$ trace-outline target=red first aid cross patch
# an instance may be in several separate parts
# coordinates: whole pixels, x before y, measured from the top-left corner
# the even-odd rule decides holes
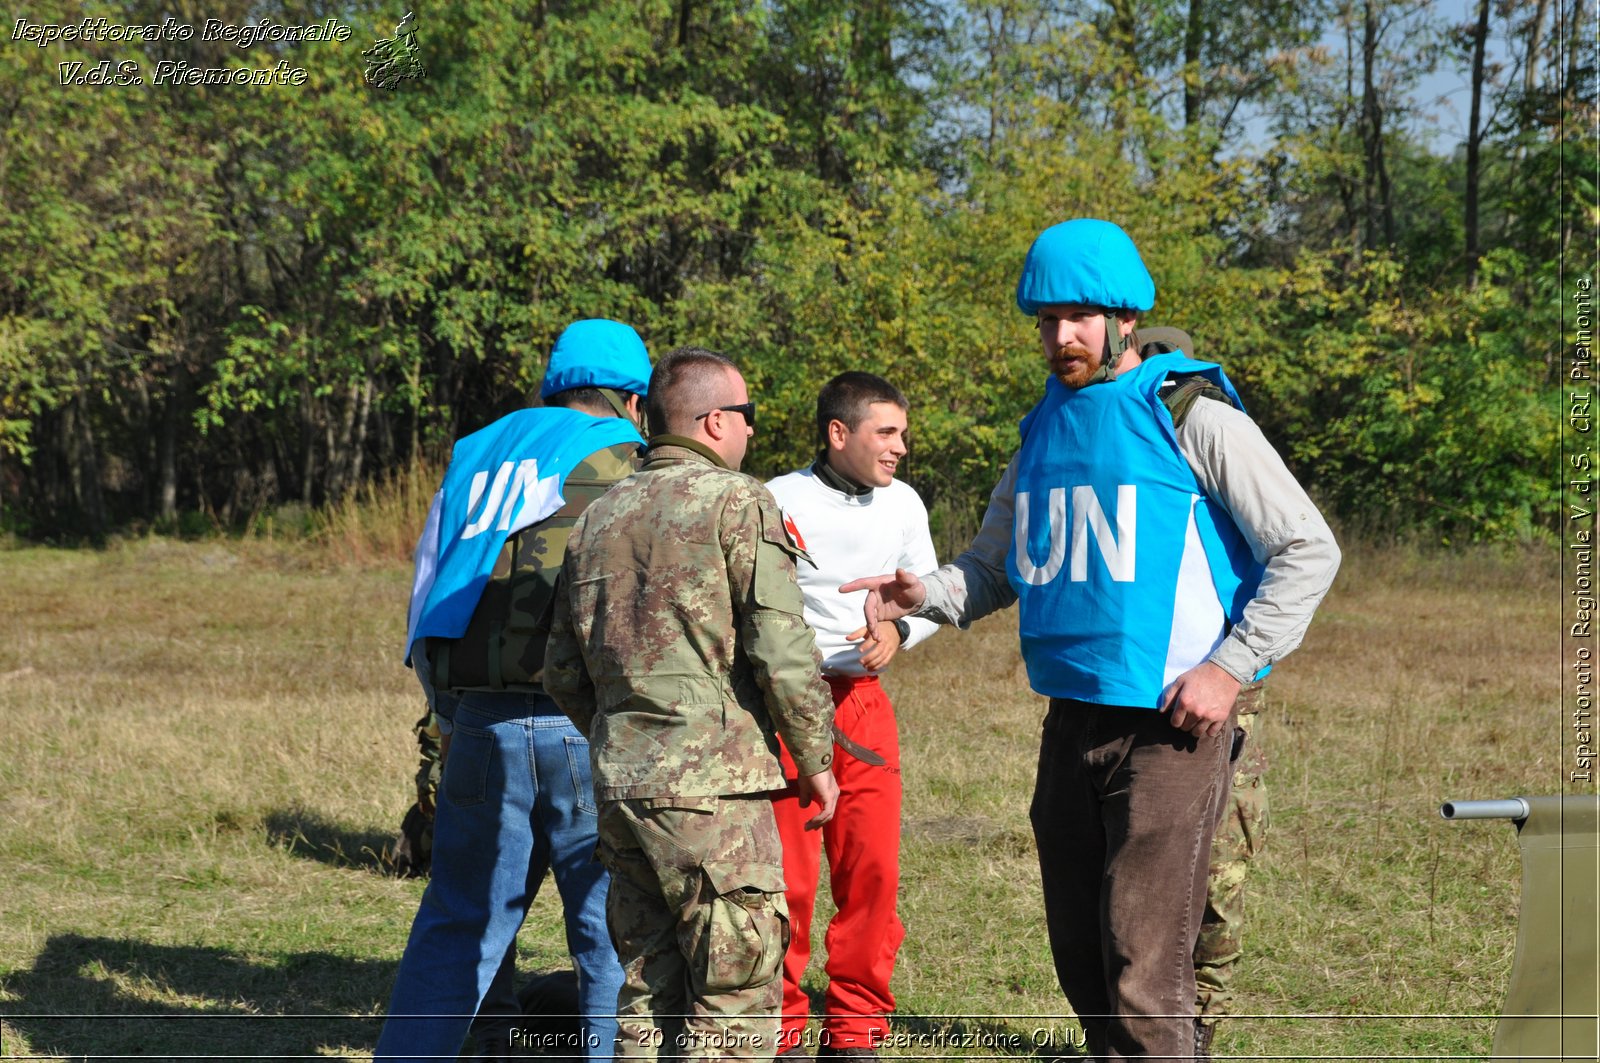
[[[790,514],[783,513],[783,525],[786,533],[792,544],[802,551],[808,552],[804,539]]]

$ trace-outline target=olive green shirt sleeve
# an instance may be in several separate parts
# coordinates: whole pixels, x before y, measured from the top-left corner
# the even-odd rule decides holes
[[[820,671],[821,663],[813,633],[803,618],[803,597],[796,579],[795,560],[800,550],[789,541],[777,503],[765,487],[752,480],[748,490],[736,493],[724,515],[722,537],[738,624],[739,643],[764,696],[768,712],[802,776],[815,775],[831,767],[833,699]]]
[[[596,706],[595,689],[581,653],[580,643],[573,621],[566,579],[561,574],[569,539],[582,515],[575,520],[552,520],[536,525],[528,546],[541,565],[556,569],[552,600],[551,629],[547,640],[544,671],[540,678],[543,689],[560,706],[584,735],[588,737]],[[583,508],[637,469],[639,462],[637,446],[629,441],[592,452],[571,471],[562,488],[569,506],[575,499],[583,500]]]
[[[558,577],[555,588],[554,609],[546,650],[543,684],[545,691],[574,723],[581,733],[588,737],[597,707],[595,689],[582,655],[579,638],[574,627],[567,582],[564,574]]]

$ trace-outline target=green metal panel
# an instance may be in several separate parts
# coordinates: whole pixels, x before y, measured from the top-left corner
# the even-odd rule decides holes
[[[1492,1055],[1498,1060],[1600,1060],[1600,944],[1600,801],[1600,797],[1586,796],[1525,798],[1529,814],[1518,825],[1523,867],[1521,907],[1516,953],[1507,998],[1495,1035]]]

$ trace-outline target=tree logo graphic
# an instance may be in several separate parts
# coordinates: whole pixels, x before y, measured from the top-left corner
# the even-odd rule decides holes
[[[394,90],[402,82],[427,76],[419,57],[419,44],[415,29],[415,15],[409,10],[396,27],[394,37],[376,41],[373,47],[361,53],[366,62],[365,77],[368,84],[387,90]]]

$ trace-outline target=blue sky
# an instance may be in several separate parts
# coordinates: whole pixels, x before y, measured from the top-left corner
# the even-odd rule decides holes
[[[1471,102],[1470,91],[1470,70],[1464,61],[1458,63],[1452,55],[1440,63],[1440,68],[1422,80],[1413,98],[1427,112],[1438,122],[1434,146],[1441,151],[1448,151],[1467,138]],[[1437,15],[1448,19],[1451,24],[1472,22],[1476,19],[1477,0],[1435,0],[1433,7]],[[1488,60],[1506,62],[1505,21],[1496,18],[1491,11],[1491,21]]]
[[[1408,126],[1426,135],[1436,153],[1447,155],[1466,140],[1470,115],[1470,56],[1440,48],[1436,41],[1432,46],[1438,53],[1435,69],[1421,77],[1408,96],[1414,112],[1406,118]],[[1478,0],[1413,0],[1414,19],[1453,26],[1475,20]],[[1488,61],[1507,60],[1504,20],[1491,15]],[[1256,112],[1245,119],[1245,141],[1259,143],[1269,135],[1269,118]],[[1344,32],[1330,22],[1321,42],[1333,55],[1342,56],[1345,47]],[[1407,43],[1404,33],[1392,28],[1383,41],[1388,48],[1403,49]],[[1490,104],[1486,93],[1485,108]]]

